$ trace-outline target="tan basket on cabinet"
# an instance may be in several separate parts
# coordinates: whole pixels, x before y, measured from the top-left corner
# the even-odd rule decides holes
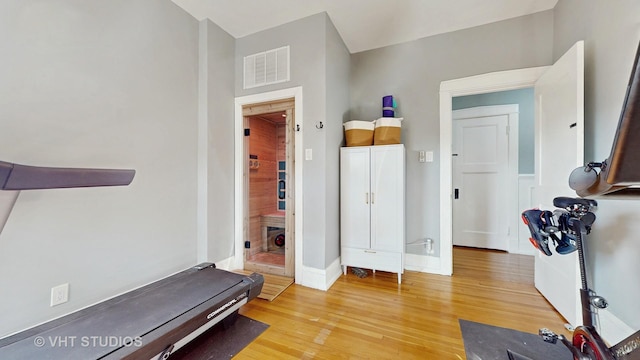
[[[374,145],[378,145],[401,144],[401,123],[404,118],[396,118],[385,117],[377,119],[375,122],[374,137]]]
[[[344,123],[345,134],[346,142],[346,146],[350,147],[353,146],[369,146],[373,145],[375,125],[375,121],[367,121],[353,120]]]

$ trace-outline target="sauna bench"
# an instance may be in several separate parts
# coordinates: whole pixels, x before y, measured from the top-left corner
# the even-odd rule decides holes
[[[285,228],[285,211],[275,212],[274,213],[261,215],[260,220],[261,225],[262,241],[262,250],[267,253],[268,249],[268,227]]]

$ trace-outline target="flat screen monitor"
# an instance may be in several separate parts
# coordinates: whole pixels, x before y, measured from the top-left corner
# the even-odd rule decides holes
[[[625,96],[619,121],[610,155],[607,161],[608,170],[606,180],[608,184],[627,186],[640,184],[640,64],[639,60],[640,56],[640,45],[639,46],[635,58]]]
[[[639,43],[631,71],[631,75],[627,87],[617,128],[609,157],[601,163],[591,163],[572,172],[569,181],[570,187],[575,190],[579,196],[588,197],[610,194],[625,195],[640,195],[640,54],[640,45]],[[594,169],[601,168],[600,174]]]

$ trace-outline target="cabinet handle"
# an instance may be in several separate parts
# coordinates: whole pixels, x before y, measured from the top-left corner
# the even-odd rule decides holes
[[[278,183],[278,199],[282,200],[285,199],[285,191],[286,185],[285,180],[280,180]]]
[[[368,204],[369,204],[369,194],[367,191],[365,194],[365,203]]]
[[[372,254],[378,253],[376,251],[368,250],[364,250],[365,253],[374,253]]]
[[[374,204],[375,196],[375,195],[372,191],[371,196],[371,204]]]

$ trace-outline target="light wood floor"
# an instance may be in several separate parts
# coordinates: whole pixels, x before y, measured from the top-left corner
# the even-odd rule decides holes
[[[563,326],[564,320],[533,287],[533,257],[457,247],[454,251],[454,276],[450,277],[406,271],[399,286],[395,274],[378,272],[365,278],[358,278],[350,272],[340,277],[329,290],[325,292],[296,285],[291,286],[272,302],[256,299],[241,308],[239,313],[271,325],[265,332],[234,358],[241,359],[433,359],[437,360],[466,359],[458,319],[464,319],[534,333],[542,326],[569,336]]]

